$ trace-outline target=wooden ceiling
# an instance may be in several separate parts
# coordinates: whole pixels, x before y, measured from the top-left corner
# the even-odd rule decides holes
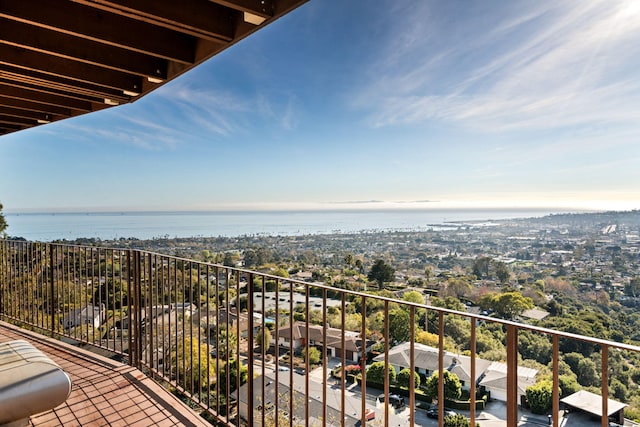
[[[185,72],[299,6],[308,0],[0,0],[0,135],[131,102]]]

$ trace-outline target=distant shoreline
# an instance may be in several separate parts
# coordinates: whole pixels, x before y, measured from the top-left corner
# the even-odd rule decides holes
[[[5,215],[11,216],[30,215],[43,215],[47,216],[62,215],[74,215],[78,216],[89,215],[104,216],[121,215],[135,216],[140,215],[227,215],[231,214],[242,215],[277,214],[336,213],[349,213],[420,212],[501,212],[521,212],[562,213],[595,213],[603,211],[586,209],[553,207],[451,207],[391,207],[389,208],[338,208],[316,209],[272,209],[240,210],[146,210],[116,211],[30,211],[5,211]]]
[[[232,237],[237,236],[266,235],[297,236],[315,234],[343,234],[369,232],[410,231],[426,231],[430,228],[475,227],[492,224],[498,221],[544,217],[549,215],[594,213],[540,208],[530,209],[519,208],[503,209],[490,208],[476,209],[454,209],[433,208],[429,209],[366,209],[303,211],[165,211],[137,212],[54,212],[6,213],[5,217],[10,226],[6,231],[9,236],[21,237],[33,241],[75,240],[79,238],[109,240],[128,238],[143,240],[166,238]]]

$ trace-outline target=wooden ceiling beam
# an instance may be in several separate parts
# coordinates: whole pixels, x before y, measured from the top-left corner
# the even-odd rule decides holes
[[[121,90],[113,89],[88,83],[42,73],[37,71],[23,69],[13,66],[5,64],[0,64],[0,78],[9,79],[18,82],[36,84],[46,88],[51,88],[76,93],[87,96],[93,95],[97,97],[118,99],[124,102],[131,101],[135,95],[126,95]],[[135,93],[141,93],[140,89]]]
[[[29,127],[37,125],[37,120],[8,116],[0,113],[0,123],[7,124],[22,126]]]
[[[118,99],[104,98],[98,95],[92,94],[83,94],[73,91],[75,92],[49,87],[44,87],[41,85],[34,83],[21,81],[17,81],[10,79],[0,78],[0,83],[6,85],[25,89],[64,97],[81,101],[87,101],[91,103],[95,103],[106,104],[111,106],[120,104],[127,101],[124,99]]]
[[[21,22],[0,18],[0,42],[77,61],[145,77],[151,76],[167,80],[167,60],[103,44],[90,40],[81,38],[39,27],[34,27]]]
[[[183,0],[179,1],[169,0],[73,0],[79,3],[143,21],[152,24],[198,37],[227,43],[234,38],[234,21],[238,11],[207,0]]]
[[[30,119],[42,123],[54,121],[59,119],[63,117],[53,115],[47,113],[37,112],[0,105],[0,115],[25,119]]]
[[[193,64],[193,51],[195,47],[195,40],[193,36],[181,33],[124,16],[112,13],[89,6],[64,0],[32,0],[26,1],[0,0],[0,16],[10,19],[84,38],[106,44],[178,62]]]
[[[267,19],[271,18],[273,16],[274,8],[274,0],[231,0],[233,1],[225,0],[207,0],[241,12],[246,12]]]
[[[61,119],[80,115],[133,101],[224,50],[304,3],[307,0],[0,0],[0,117],[0,135]]]
[[[22,129],[26,127],[9,124],[1,123],[0,124],[0,134],[5,134],[17,131]]]
[[[31,101],[74,110],[85,113],[95,111],[107,107],[107,105],[102,105],[92,102],[79,100],[59,95],[47,93],[16,86],[10,85],[0,81],[0,96],[18,99],[20,100]]]
[[[4,44],[0,44],[0,64],[12,65],[24,69],[43,72],[52,75],[124,91],[139,92],[142,85],[141,77],[97,66],[59,57],[54,60],[47,54]]]
[[[0,105],[9,107],[10,108],[20,109],[37,113],[49,114],[59,116],[69,117],[73,115],[72,110],[67,108],[20,99],[7,97],[0,95]]]

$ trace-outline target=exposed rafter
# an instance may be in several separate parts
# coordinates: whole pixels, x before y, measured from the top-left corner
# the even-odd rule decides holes
[[[0,0],[0,135],[134,101],[299,6],[308,0]]]

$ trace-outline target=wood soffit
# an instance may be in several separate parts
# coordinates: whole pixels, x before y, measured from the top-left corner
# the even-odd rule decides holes
[[[111,107],[132,102],[201,63],[301,5],[308,0],[27,0],[0,0],[0,136],[9,133]]]

